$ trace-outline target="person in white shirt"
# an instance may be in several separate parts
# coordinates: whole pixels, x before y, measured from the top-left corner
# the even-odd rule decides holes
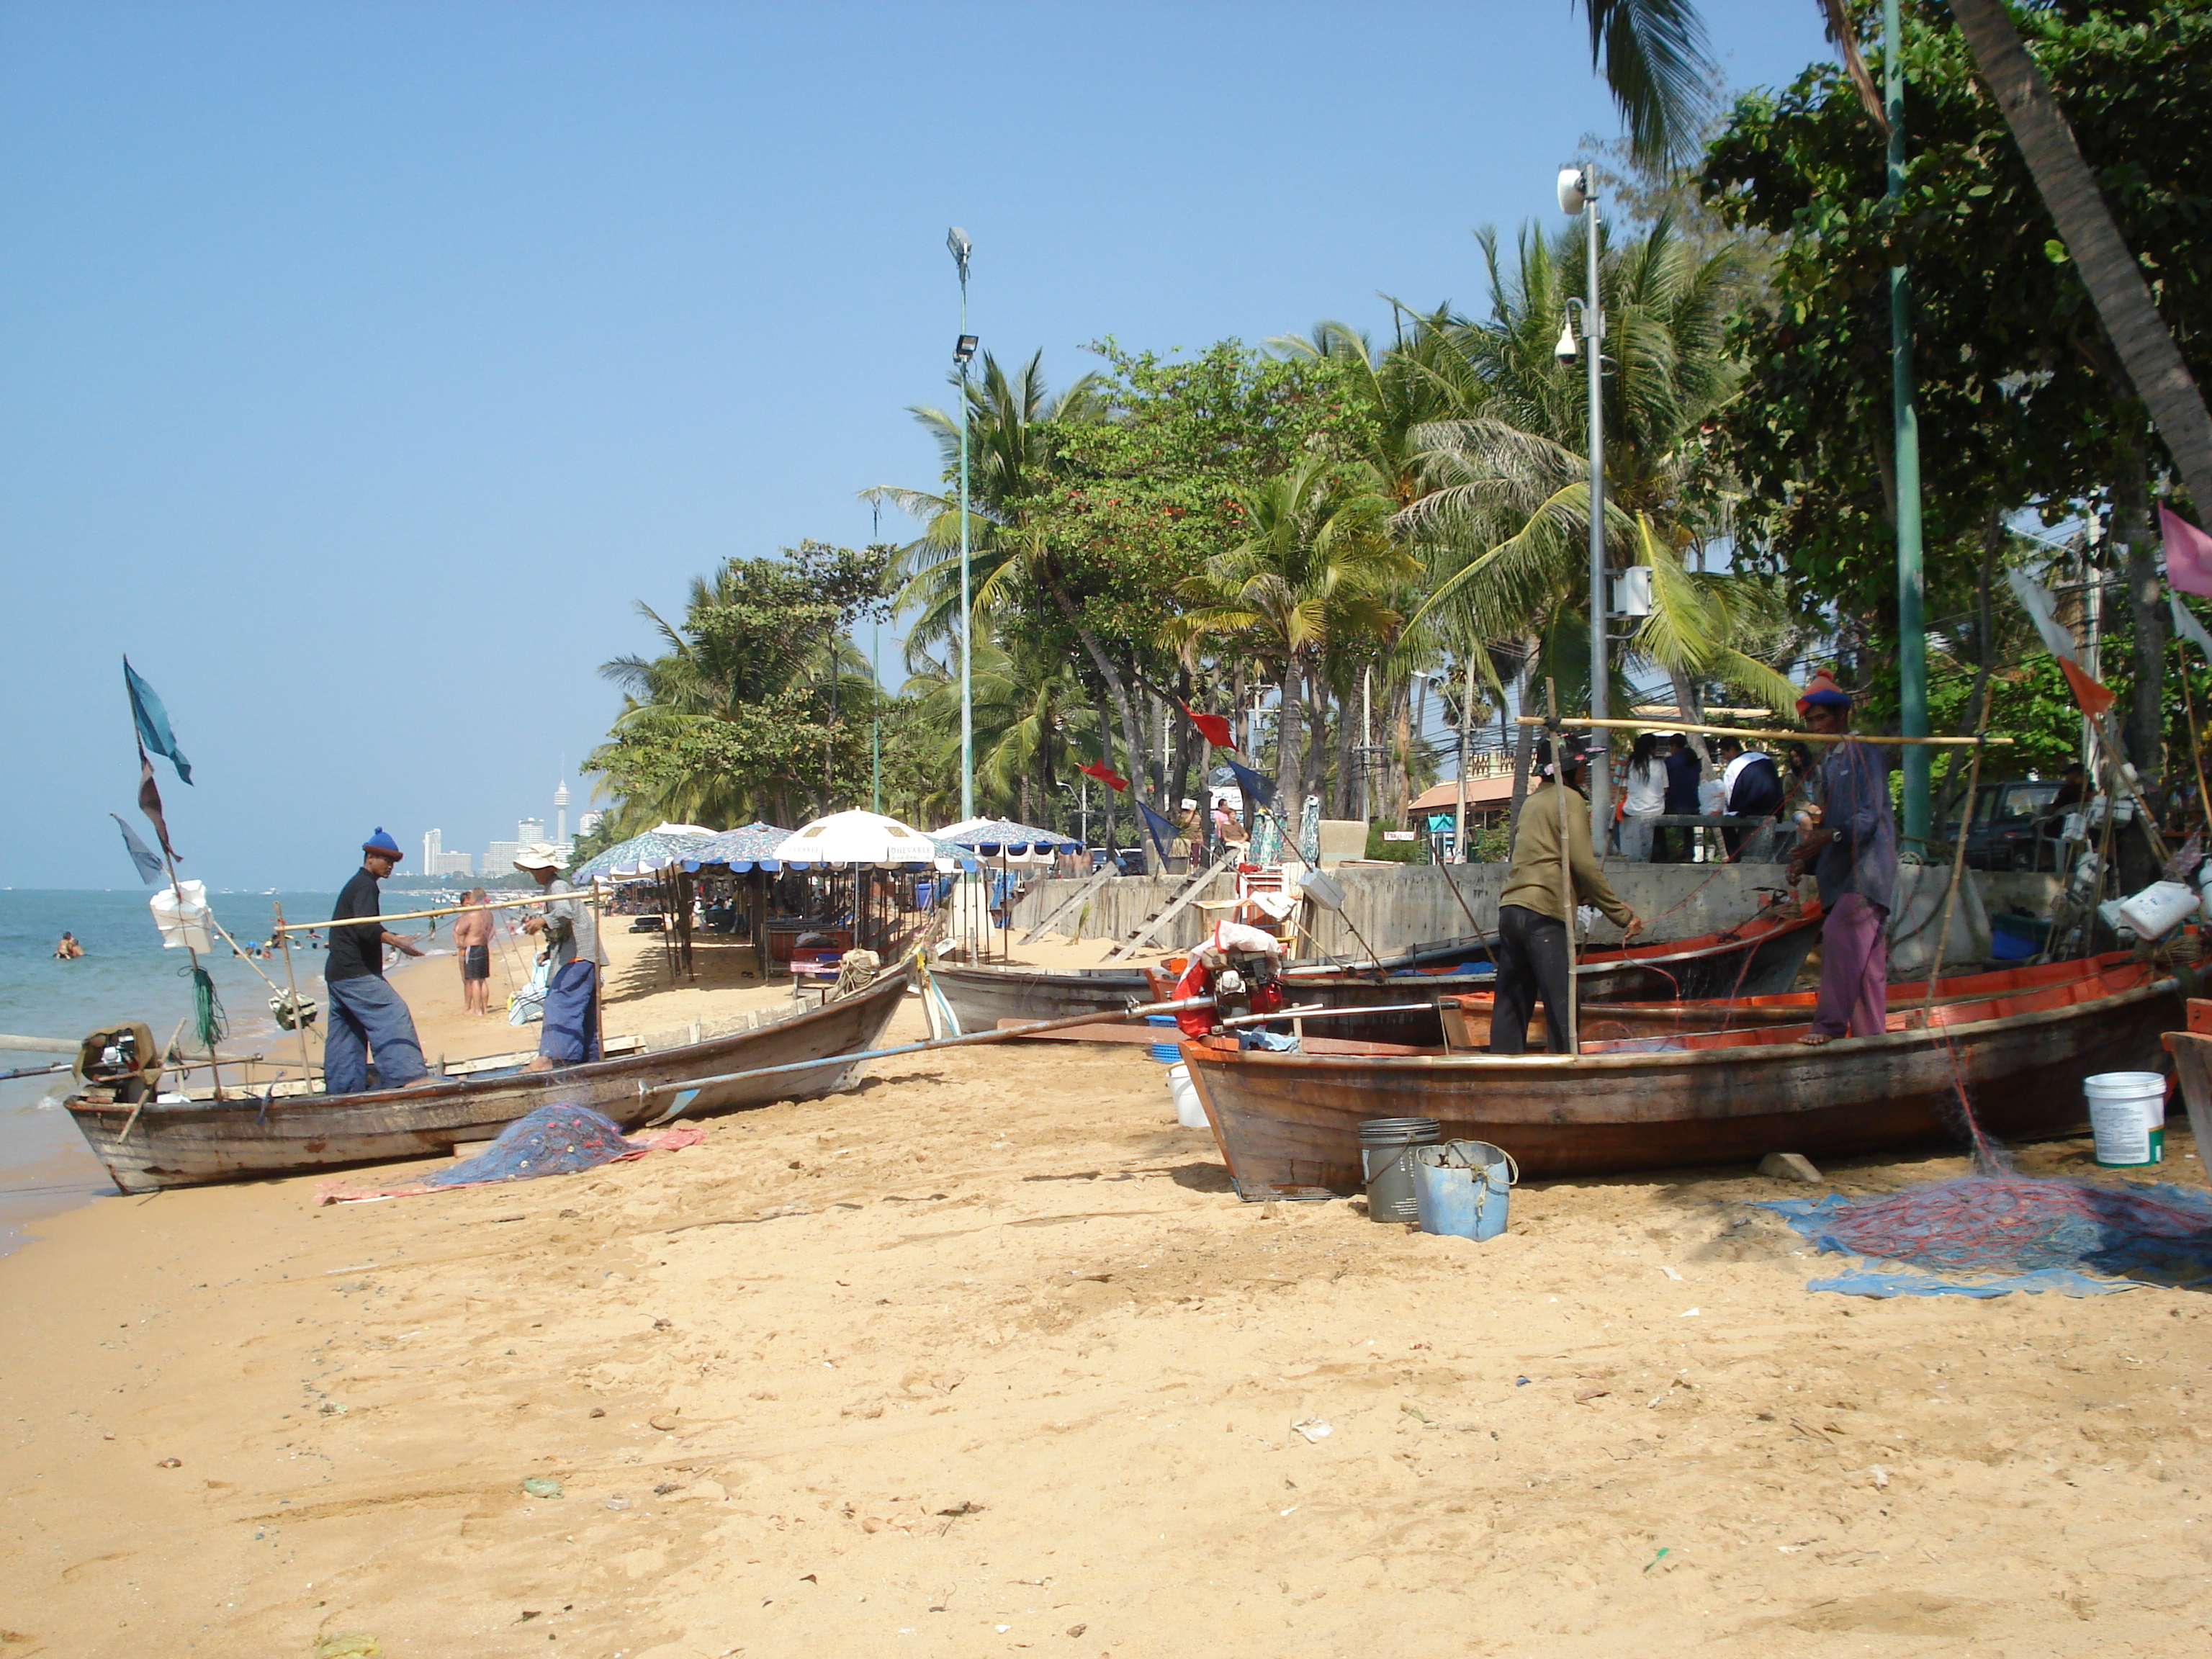
[[[1663,811],[1668,775],[1656,733],[1644,732],[1636,737],[1627,763],[1620,843],[1623,858],[1633,861],[1650,861],[1656,817]]]
[[[558,851],[548,843],[536,843],[522,850],[514,860],[516,868],[532,875],[547,893],[578,896],[557,900],[523,923],[525,932],[543,936],[551,971],[546,994],[539,1054],[522,1069],[541,1071],[600,1059],[599,1023],[602,971],[607,961],[599,942],[598,908],[561,878]]]

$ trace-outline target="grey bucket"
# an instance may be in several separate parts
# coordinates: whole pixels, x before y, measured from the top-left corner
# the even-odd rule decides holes
[[[1359,1127],[1363,1176],[1366,1188],[1370,1220],[1381,1222],[1416,1222],[1419,1218],[1409,1155],[1413,1146],[1436,1144],[1441,1140],[1441,1125],[1437,1120],[1423,1117],[1391,1117],[1364,1121]]]

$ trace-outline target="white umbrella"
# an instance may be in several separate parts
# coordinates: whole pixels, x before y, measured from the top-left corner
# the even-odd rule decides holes
[[[895,818],[857,809],[832,814],[806,824],[779,844],[772,855],[784,866],[854,865],[890,866],[933,863],[940,851],[932,839]]]

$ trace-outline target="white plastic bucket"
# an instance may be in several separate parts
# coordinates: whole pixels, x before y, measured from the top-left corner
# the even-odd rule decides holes
[[[2188,918],[2198,907],[2198,895],[2185,883],[2159,880],[2124,901],[2118,911],[2121,917],[2142,939],[2158,939]]]
[[[1166,1073],[1170,1094],[1175,1103],[1178,1125],[1188,1128],[1206,1128],[1209,1125],[1197,1091],[1190,1079],[1188,1065],[1178,1064],[1170,1067]]]
[[[2157,1164],[2163,1162],[2166,1079],[2160,1073],[2118,1072],[2086,1078],[2084,1086],[2094,1134],[2095,1163],[2101,1167],[2130,1168]]]

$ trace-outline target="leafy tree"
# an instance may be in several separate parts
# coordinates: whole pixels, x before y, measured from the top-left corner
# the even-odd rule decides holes
[[[854,622],[880,611],[887,556],[884,549],[859,552],[808,541],[781,559],[731,559],[711,578],[694,579],[681,623],[672,623],[641,601],[637,608],[658,629],[666,648],[655,657],[626,656],[608,662],[600,672],[625,690],[625,704],[608,738],[585,763],[622,802],[616,829],[627,836],[648,817],[728,825],[757,816],[790,822],[797,802],[809,795],[825,811],[837,771],[850,773],[865,759],[866,723],[853,717],[873,703],[874,678],[843,636]]]

